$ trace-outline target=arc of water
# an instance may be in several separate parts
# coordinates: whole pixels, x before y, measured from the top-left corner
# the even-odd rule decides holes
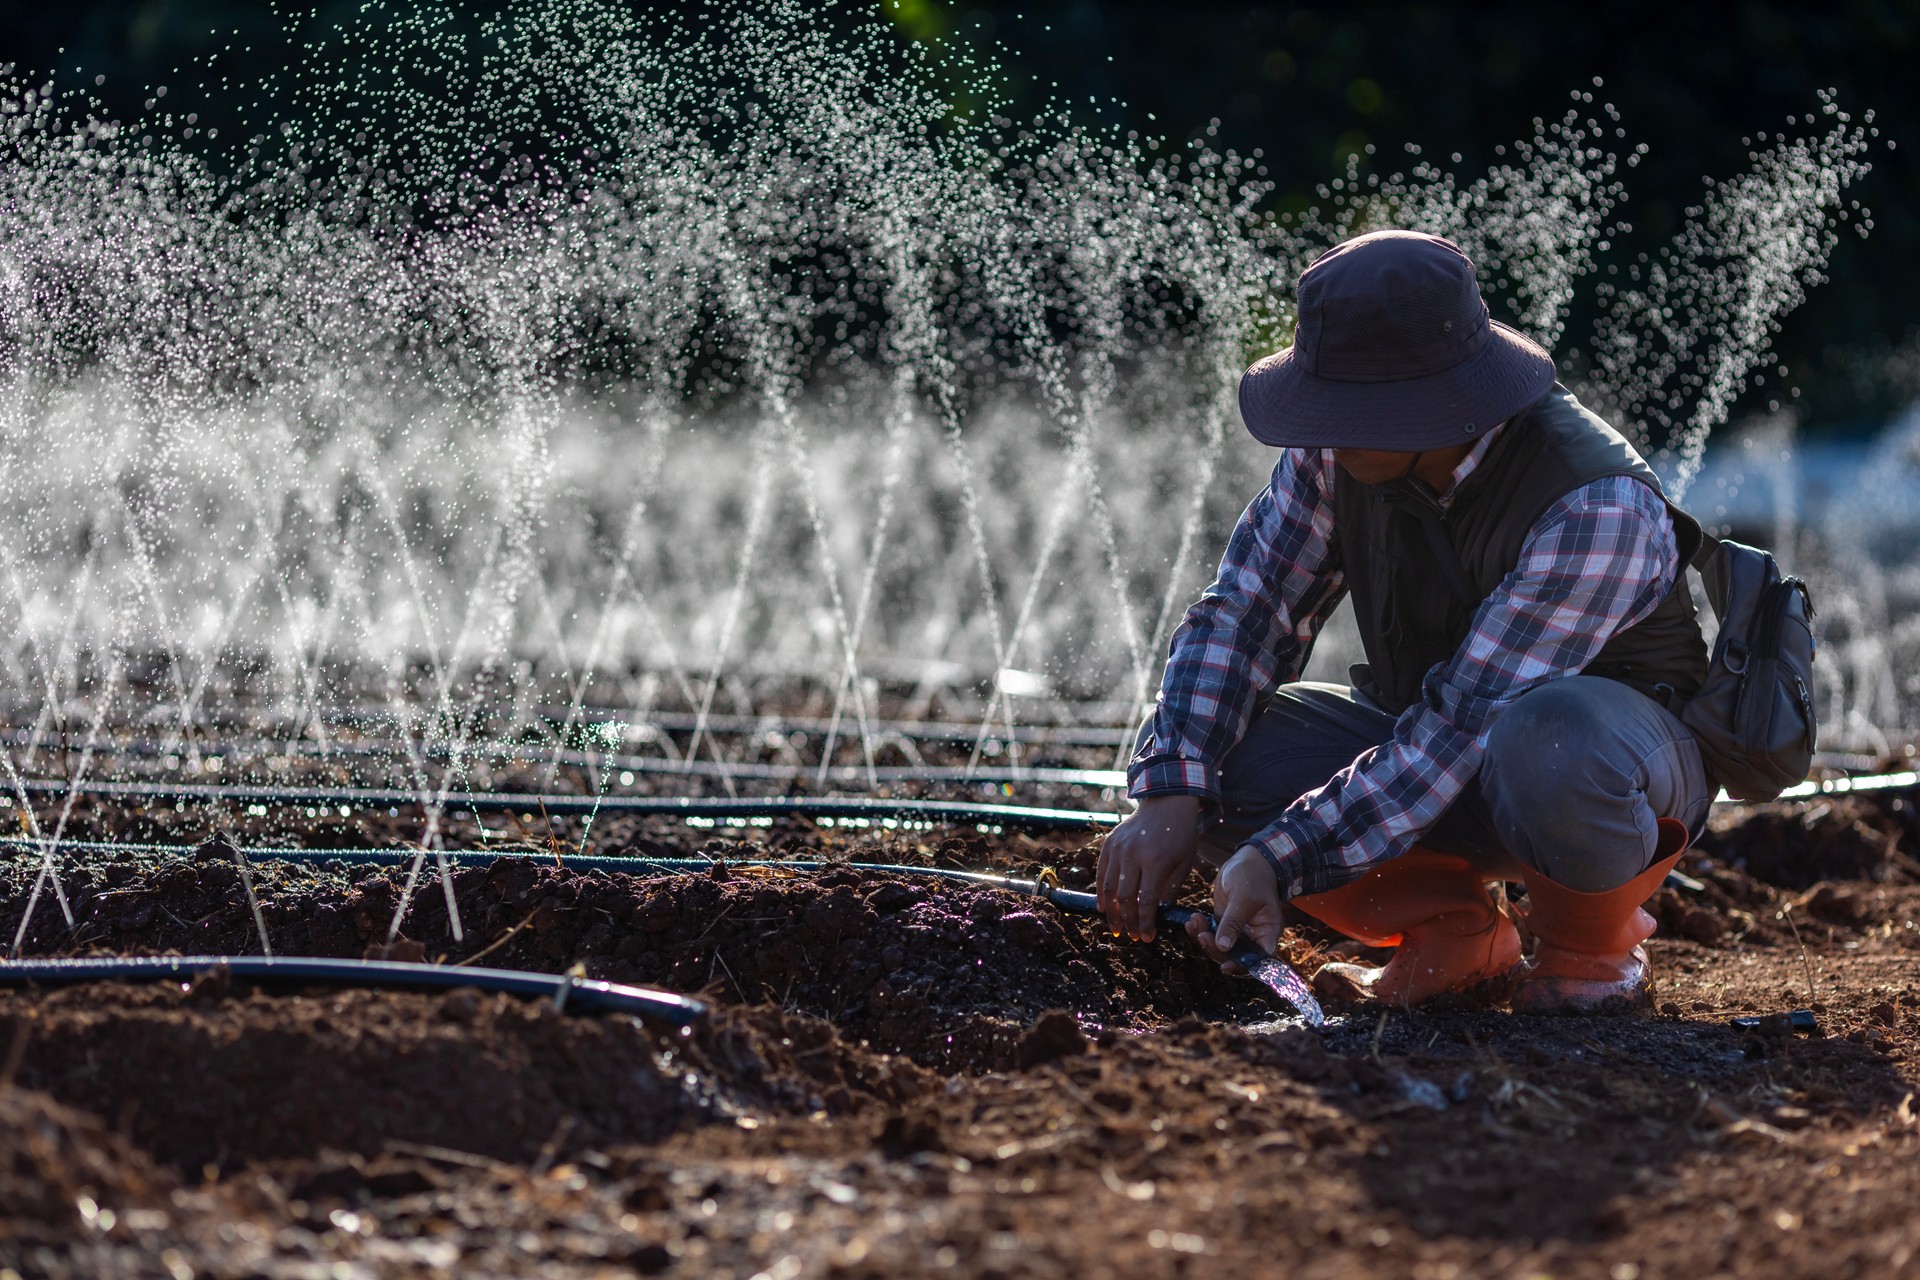
[[[1180,597],[1179,590],[1234,412],[1234,395],[1244,338],[1246,282],[1259,280],[1262,274],[1256,252],[1236,236],[1232,224],[1223,225],[1210,218],[1187,230],[1187,239],[1160,248],[1168,260],[1188,263],[1187,284],[1198,297],[1211,352],[1212,410],[1203,415],[1204,431],[1173,556],[1153,623],[1144,634],[1137,631],[1109,507],[1103,496],[1096,494],[1097,524],[1108,564],[1110,582],[1125,630],[1134,717],[1119,728],[1114,768],[1122,768],[1131,752],[1139,718],[1150,704],[1151,664],[1169,636]],[[1107,338],[1117,336],[1112,314],[1104,314]]]
[[[663,656],[662,662],[689,708],[697,705],[701,697],[676,653],[673,643],[649,597],[634,575],[630,563],[624,558],[615,565],[616,579],[640,611],[642,620],[653,634]],[[724,758],[723,748],[710,730],[696,732],[690,739],[685,759],[697,759],[703,739],[723,777],[729,776],[730,763]],[[661,739],[668,750],[678,754],[669,737]],[[637,715],[643,710],[636,702],[633,709]]]
[[[1536,117],[1532,137],[1517,140],[1508,148],[1513,158],[1463,186],[1425,166],[1382,180],[1369,176],[1381,202],[1394,210],[1394,224],[1443,235],[1463,246],[1485,277],[1505,276],[1512,282],[1515,323],[1550,350],[1556,349],[1565,328],[1579,279],[1595,269],[1594,245],[1621,230],[1608,223],[1625,190],[1615,178],[1619,156],[1604,147],[1607,128],[1575,106],[1554,122]],[[1343,234],[1365,229],[1342,219],[1338,223]],[[1355,203],[1347,212],[1360,213],[1366,207]],[[1600,109],[1618,119],[1610,105]]]
[[[264,917],[264,913],[255,889],[250,865],[240,841],[229,827],[225,827],[224,832],[233,851],[236,865],[261,944],[263,955],[271,957],[273,953],[270,937]]]
[[[583,855],[587,852],[592,827],[599,813],[612,777],[609,766],[622,740],[621,726],[614,723],[600,725],[602,731],[600,735],[604,748],[598,768],[595,783],[595,802],[583,819],[576,853]]]
[[[871,715],[860,673],[855,638],[825,520],[819,505],[817,477],[808,454],[805,434],[799,424],[790,399],[783,397],[777,412],[783,438],[801,490],[808,520],[814,537],[821,575],[827,587],[841,660],[841,679],[848,689],[856,719],[870,786],[875,786]]]
[[[1066,479],[1049,508],[1037,556],[1015,617],[1004,638],[995,637],[995,673],[967,766],[969,777],[978,766],[1000,704],[1005,701],[1008,733],[1013,731],[1012,699],[1005,697],[1006,673],[1011,667],[1062,530],[1068,496],[1077,489],[1084,456],[1084,439],[1077,421],[1070,421]],[[1044,320],[1037,313],[1038,282],[1015,270],[1004,255],[1005,245],[994,245],[1000,252],[987,257],[987,272],[990,282],[998,283],[997,295],[1015,312],[1017,336],[1039,372],[1041,383],[1057,421],[1067,400],[1064,371],[1058,368],[1059,354],[1048,341]]]
[[[1249,302],[1265,303],[1264,291],[1259,286],[1265,261],[1226,228],[1207,221],[1194,231],[1192,241],[1182,246],[1185,256],[1201,268],[1194,273],[1211,359],[1205,363],[1212,387],[1208,410],[1202,413],[1203,432],[1176,545],[1155,617],[1130,673],[1135,714],[1118,730],[1114,768],[1123,769],[1132,752],[1139,721],[1152,705],[1151,664],[1167,645],[1182,598],[1181,587],[1236,408],[1236,387],[1245,344]]]
[[[904,360],[921,368],[959,487],[966,540],[979,581],[979,596],[996,671],[1011,664],[1004,643],[1004,622],[974,463],[969,453],[959,389],[959,374],[949,349],[941,342],[932,313],[922,307],[903,309],[900,342]]]
[[[310,655],[302,641],[300,612],[285,574],[281,571],[280,536],[285,524],[278,508],[269,508],[265,496],[266,482],[257,465],[239,487],[248,502],[256,535],[254,557],[267,560],[261,572],[273,586],[280,604],[282,623],[289,645],[275,649],[276,661],[285,665],[284,687],[296,691],[293,716],[287,731],[288,741],[296,740],[311,727],[325,759],[328,736],[324,719],[315,708],[320,660],[337,614],[337,557],[326,564],[327,595]],[[195,690],[196,706],[205,683],[205,675]],[[310,458],[296,458],[295,466],[310,466]],[[244,460],[248,455],[237,447],[232,451]],[[324,543],[315,550],[324,556],[326,549]],[[210,663],[206,669],[208,675],[214,668]]]
[[[179,712],[177,737],[170,731],[170,741],[183,745],[192,764],[197,768],[199,760],[186,687],[182,677],[182,663],[175,631],[165,607],[149,549],[139,527],[139,516],[125,493],[119,493],[123,532],[134,562],[136,582],[156,620],[168,661],[168,671]]]
[[[389,926],[387,942],[390,946],[412,904],[412,895],[429,848],[435,849],[440,877],[448,905],[451,932],[458,941],[463,935],[449,864],[438,842],[438,822],[452,788],[465,771],[460,754],[466,735],[473,730],[469,723],[438,731],[434,727],[453,716],[451,673],[459,668],[474,630],[477,613],[488,591],[502,541],[509,535],[500,528],[489,541],[473,595],[469,597],[458,632],[444,664],[435,657],[435,674],[438,698],[433,711],[423,723],[423,741],[442,731],[450,747],[449,763],[437,788],[428,781],[424,763],[416,750],[410,726],[404,732],[410,754],[416,762],[415,779],[425,816],[423,839],[409,872],[408,881]],[[423,628],[427,627],[423,593],[415,589],[415,606],[420,612]],[[403,536],[402,556],[410,562],[412,558]],[[410,719],[403,707],[400,713],[402,727]]]
[[[951,371],[941,367],[935,358],[935,396],[942,424],[942,434],[959,479],[962,510],[969,546],[980,583],[980,594],[995,671],[1011,665],[1004,641],[1005,628],[999,593],[995,581],[983,510],[956,395],[949,381]]]
[[[545,776],[547,789],[551,790],[559,765],[559,756],[574,727],[580,720],[587,693],[610,639],[620,594],[620,574],[616,571],[610,574],[610,582],[589,644],[580,678],[569,681],[569,704]],[[663,412],[649,414],[641,445],[642,467],[638,490],[623,523],[622,541],[615,556],[624,560],[637,541],[637,531],[642,522],[664,462],[663,440],[669,419]]]
[[[380,472],[372,442],[363,425],[354,442],[355,450],[360,459],[363,477],[374,497],[376,507],[391,536],[395,539],[415,616],[419,624],[439,704],[445,706],[451,703],[450,678],[440,650],[417,561],[393,494]]]
[[[389,924],[385,945],[390,948],[396,940],[406,917],[409,913],[429,849],[433,852],[448,911],[452,937],[457,942],[463,940],[464,934],[458,911],[457,899],[452,882],[451,866],[438,827],[438,811],[429,816],[421,847],[415,852],[398,904]]]
[[[652,493],[665,464],[665,436],[671,420],[662,412],[650,417],[647,458],[639,493],[628,512],[621,542],[612,567],[612,580],[589,651],[586,676],[573,689],[563,731],[547,774],[549,786],[556,773],[565,738],[581,717],[591,677],[609,645],[618,606],[630,597],[660,646],[661,664],[672,678],[690,707],[701,700],[678,658],[673,645],[646,592],[641,587],[632,570],[632,559],[638,552]],[[722,751],[710,732],[691,739],[687,759],[698,757],[703,736],[724,775],[729,767]]]
[[[698,703],[687,760],[696,759],[698,743],[704,738],[709,742],[716,761],[725,761],[723,752],[707,730],[713,704],[745,602],[758,548],[770,522],[773,491],[773,453],[771,441],[759,432],[755,442],[755,459],[746,525],[739,548],[732,585],[703,690]],[[730,774],[723,774],[721,780],[729,796],[738,794]]]
[[[1113,768],[1122,769],[1132,753],[1139,720],[1153,700],[1150,682],[1152,656],[1163,648],[1170,637],[1174,616],[1182,598],[1180,592],[1184,570],[1191,555],[1227,435],[1230,407],[1217,405],[1215,411],[1205,416],[1205,431],[1195,466],[1180,532],[1149,639],[1130,674],[1136,712],[1133,722],[1120,726]]]
[[[13,954],[17,954],[44,885],[51,881],[64,918],[69,928],[74,926],[74,918],[52,856],[52,846],[43,835],[33,808],[32,799],[13,761],[11,750],[0,742],[0,765],[4,765],[8,779],[14,790],[14,803],[19,809],[23,826],[29,839],[41,852],[41,866],[13,944]]]
[[[1007,674],[1035,610],[1046,573],[1062,539],[1070,497],[1089,481],[1092,473],[1089,438],[1079,423],[1072,425],[1064,478],[1059,495],[1051,506],[1026,588],[1001,651],[1001,658],[968,762],[969,773],[977,768],[995,721],[996,711],[1004,709],[1004,722],[1009,736],[1014,732],[1014,706]]]
[[[551,591],[544,576],[536,575],[533,581],[533,592],[541,622],[546,628],[554,672],[567,692],[570,701],[579,696],[590,677],[587,673],[574,671],[568,639]],[[570,723],[557,732],[542,722],[533,726],[536,735],[553,737],[556,750],[564,745]],[[516,733],[526,726],[524,722],[508,724],[507,728]],[[551,765],[547,777],[552,780]]]
[[[1120,629],[1130,671],[1144,672],[1148,662],[1146,640],[1141,632],[1126,578],[1126,565],[1119,543],[1110,505],[1100,481],[1096,462],[1090,451],[1088,461],[1089,487],[1088,498],[1108,577],[1108,585],[1114,601],[1116,623]]]
[[[452,742],[461,736],[463,728],[455,707],[454,682],[477,632],[484,629],[478,622],[484,608],[497,609],[496,602],[492,599],[493,581],[504,543],[510,534],[503,528],[496,528],[489,540],[476,577],[475,588],[468,596],[446,657],[445,681],[438,692],[433,710],[426,724],[429,733]]]
[[[1059,347],[1051,341],[1036,302],[1039,292],[1032,284],[1002,282],[1001,296],[1012,300],[1020,338],[1037,372],[1045,401],[1069,431],[1067,478],[1049,512],[1040,548],[1020,606],[1001,652],[1001,661],[969,762],[969,771],[977,767],[994,720],[996,704],[1004,708],[1008,733],[1014,732],[1014,703],[1005,678],[1033,615],[1045,577],[1063,533],[1068,502],[1084,483],[1088,488],[1096,526],[1107,556],[1111,584],[1115,590],[1124,633],[1136,655],[1140,647],[1109,513],[1101,496],[1091,452],[1093,419],[1111,387],[1112,370],[1106,344],[1117,330],[1118,318],[1113,309],[1112,274],[1120,265],[1103,261],[1086,265],[1082,278],[1102,283],[1093,296],[1098,305],[1089,328],[1093,336],[1081,395],[1072,396]],[[1065,241],[1098,255],[1099,238],[1070,234]]]
[[[295,691],[294,714],[288,722],[286,741],[292,744],[311,729],[323,759],[327,756],[330,735],[326,718],[319,709],[321,667],[341,619],[342,601],[350,587],[343,586],[342,579],[350,577],[358,552],[357,544],[359,525],[357,515],[351,517],[337,556],[330,557],[326,565],[326,595],[310,645],[302,645],[298,629],[298,615],[290,594],[282,584],[285,624],[295,648],[291,663]]]
[[[814,542],[820,574],[827,591],[842,666],[841,678],[850,690],[871,786],[875,784],[870,719],[860,681],[858,656],[831,542],[819,500],[819,487],[803,428],[794,409],[795,379],[790,367],[793,338],[782,347],[768,318],[779,313],[746,272],[736,252],[730,250],[725,256],[726,276],[736,316],[747,330],[750,367],[758,370],[761,394],[788,459]]]
[[[1681,500],[1697,473],[1710,432],[1723,421],[1738,390],[1770,349],[1778,318],[1799,304],[1821,273],[1837,238],[1835,219],[1846,188],[1870,171],[1868,133],[1822,93],[1827,132],[1815,138],[1781,136],[1769,149],[1749,154],[1754,167],[1730,182],[1709,185],[1707,197],[1652,262],[1629,270],[1630,286],[1611,290],[1595,329],[1593,379],[1645,445],[1655,426],[1672,435],[1656,459],[1673,464],[1667,490]]]
[[[437,643],[416,558],[398,516],[397,505],[375,466],[368,466],[367,476],[381,512],[398,543],[434,679],[436,701],[431,712],[420,720],[423,742],[444,736],[451,747],[448,766],[436,793],[413,742],[412,716],[402,704],[398,719],[415,764],[415,781],[425,813],[425,835],[409,879],[409,892],[401,899],[389,931],[390,944],[412,902],[411,891],[428,847],[436,842],[440,814],[452,786],[464,773],[459,748],[473,726],[450,727],[447,722],[453,714],[453,680],[473,632],[478,610],[489,589],[504,530],[494,531],[450,652],[444,658]],[[437,855],[442,886],[447,899],[451,928],[457,940],[463,935],[449,866],[441,849]],[[370,451],[371,442],[362,437],[362,445]]]
[[[449,761],[431,801],[425,801],[425,833],[389,928],[387,943],[391,946],[408,912],[427,850],[432,849],[448,911],[451,931],[456,942],[464,938],[451,869],[438,826],[454,786],[467,777],[464,753],[470,739],[479,727],[477,714],[459,718],[445,702],[438,713],[451,719],[455,727],[448,735]],[[506,616],[512,605],[512,583],[525,576],[508,569],[500,573],[509,598],[497,603],[492,635],[483,652],[481,680],[504,646],[504,629],[510,624]],[[477,592],[467,608],[448,663],[457,670],[474,632],[480,596]],[[503,541],[513,541],[511,532],[502,530],[490,546],[485,563],[490,570]],[[531,559],[529,546],[509,546],[507,559]]]
[[[70,779],[51,838],[42,838],[24,784],[12,762],[10,752],[5,753],[5,766],[16,791],[16,803],[21,806],[31,836],[40,847],[41,865],[13,940],[10,954],[18,957],[45,885],[50,879],[68,929],[74,928],[75,920],[56,867],[56,851],[79,795],[78,786],[84,780],[121,675],[122,658],[117,644],[113,649],[106,681],[90,723],[78,766]]]
[[[537,496],[536,478],[509,470],[513,484],[505,492],[508,514],[489,543],[480,578],[481,588],[470,597],[447,662],[449,670],[459,670],[471,644],[479,644],[481,661],[475,675],[476,688],[483,689],[509,645],[514,612],[522,587],[536,576],[537,553],[533,537]],[[439,710],[455,722],[449,737],[449,764],[432,799],[426,803],[425,835],[389,928],[389,945],[395,937],[412,903],[412,894],[428,848],[433,850],[455,940],[464,938],[450,866],[439,831],[439,822],[453,788],[468,777],[464,754],[470,738],[481,728],[479,714],[453,715],[449,685]],[[510,424],[509,447],[528,466],[537,466],[542,443],[533,406],[541,398],[536,386],[515,375],[503,398]],[[529,349],[522,328],[531,321],[518,315],[503,327],[517,339],[516,352]],[[490,298],[491,305],[500,306],[503,300]]]
[[[82,655],[81,633],[82,621],[102,576],[98,569],[104,558],[104,539],[90,541],[87,555],[71,594],[71,604],[63,620],[61,635],[54,662],[56,694],[46,718],[37,721],[24,758],[30,765],[46,727],[57,724],[63,739],[67,732],[67,717],[63,703],[69,689],[77,689]]]
[[[46,709],[54,709],[59,699],[55,674],[28,623],[30,608],[21,579],[18,559],[9,540],[0,539],[0,565],[21,621],[18,633],[26,642],[32,665],[39,676],[44,693]],[[83,572],[90,574],[92,561],[90,556]],[[21,692],[26,692],[23,679]],[[69,610],[69,626],[73,612]]]
[[[916,366],[925,366],[938,351],[938,339],[924,282],[915,275],[909,243],[915,236],[898,201],[890,201],[882,238],[889,287],[888,300],[892,322],[889,340],[897,364],[892,380],[885,460],[848,646],[857,654],[865,630],[904,469],[908,433],[912,420]],[[830,770],[846,698],[858,673],[850,664],[841,672],[815,784],[824,788]],[[865,749],[870,782],[875,777],[871,747]],[[963,477],[964,491],[971,495],[971,476]],[[992,591],[990,573],[985,584],[990,600]]]
[[[221,655],[254,590],[266,575],[262,566],[250,557],[248,575],[234,595],[222,616],[220,624],[212,641],[205,649],[183,707],[183,721],[197,725],[201,703],[211,679],[218,669]]]
[[[416,742],[412,725],[417,718],[397,673],[389,671],[389,702],[408,755],[414,789],[418,793],[424,816],[423,836],[410,866],[406,884],[390,922],[385,944],[392,946],[411,904],[428,849],[434,849],[449,913],[450,929],[456,941],[463,939],[463,931],[449,865],[439,841],[439,823],[450,789],[461,768],[457,742],[449,741],[449,762],[438,787],[430,780],[421,743]],[[433,733],[432,724],[448,712],[444,701],[423,723],[422,739]]]
[[[868,548],[853,617],[849,647],[857,652],[864,632],[902,476],[912,414],[911,390],[914,377],[911,368],[900,368],[894,376],[881,485],[868,539]],[[824,788],[831,768],[845,702],[858,671],[843,664],[821,755],[815,786]],[[866,754],[870,783],[873,778],[874,760],[870,748]]]
[[[428,775],[424,749],[416,740],[412,731],[414,711],[406,688],[395,672],[387,672],[387,699],[389,714],[397,731],[395,740],[404,750],[411,785],[424,807],[432,793],[432,784]]]

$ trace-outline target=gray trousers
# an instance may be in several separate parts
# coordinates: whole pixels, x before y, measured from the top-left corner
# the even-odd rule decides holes
[[[1546,683],[1522,695],[1494,721],[1479,774],[1420,841],[1431,849],[1463,856],[1494,875],[1513,871],[1515,860],[1576,891],[1597,892],[1617,887],[1651,865],[1658,818],[1677,818],[1698,835],[1713,797],[1696,743],[1684,726],[1659,703],[1614,680],[1577,676]],[[1367,749],[1390,741],[1395,718],[1355,690],[1339,685],[1303,682],[1282,686],[1261,705],[1243,738],[1220,764],[1221,812],[1206,841],[1215,850],[1228,850],[1275,819],[1296,798],[1320,787]]]

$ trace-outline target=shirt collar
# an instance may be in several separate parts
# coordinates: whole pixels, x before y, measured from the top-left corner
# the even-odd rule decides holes
[[[1480,465],[1492,445],[1506,427],[1503,423],[1487,433],[1462,460],[1451,473],[1446,491],[1438,496],[1438,502],[1443,510],[1450,506],[1461,485]]]

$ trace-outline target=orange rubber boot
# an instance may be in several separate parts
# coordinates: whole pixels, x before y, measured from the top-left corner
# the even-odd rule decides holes
[[[1515,1013],[1572,1014],[1625,1011],[1646,1001],[1648,958],[1641,944],[1655,932],[1656,922],[1641,906],[1654,895],[1691,840],[1683,823],[1666,817],[1659,821],[1654,864],[1619,888],[1596,893],[1573,891],[1528,868],[1523,874],[1528,900],[1522,914],[1537,943],[1511,1002]]]
[[[1467,860],[1416,846],[1336,890],[1293,898],[1290,903],[1348,936],[1372,946],[1397,946],[1392,959],[1382,968],[1340,962],[1322,967],[1315,981],[1353,987],[1353,995],[1387,1004],[1410,1006],[1447,994],[1470,995],[1514,971],[1522,955],[1516,927],[1497,908],[1480,873]]]

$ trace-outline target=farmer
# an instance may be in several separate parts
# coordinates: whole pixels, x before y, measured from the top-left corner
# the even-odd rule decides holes
[[[1214,928],[1198,916],[1189,931],[1217,961],[1245,938],[1272,952],[1287,904],[1370,946],[1398,945],[1385,967],[1328,964],[1315,979],[1323,993],[1408,1006],[1439,997],[1501,1001],[1531,1013],[1626,1007],[1644,996],[1652,918],[1641,909],[1703,822],[1713,793],[1695,741],[1673,712],[1704,676],[1707,654],[1682,572],[1701,536],[1697,524],[1664,500],[1657,477],[1626,440],[1557,384],[1547,352],[1488,316],[1470,260],[1448,240],[1401,230],[1358,236],[1320,257],[1300,276],[1295,344],[1254,364],[1239,384],[1241,414],[1254,438],[1283,450],[1269,482],[1240,517],[1215,581],[1176,629],[1157,704],[1128,770],[1138,809],[1105,840],[1099,867],[1100,902],[1114,931],[1150,940],[1157,910],[1204,857],[1213,864]],[[1315,635],[1338,601],[1351,596],[1366,659],[1343,685],[1299,681]],[[1532,956],[1486,882],[1521,882]]]

